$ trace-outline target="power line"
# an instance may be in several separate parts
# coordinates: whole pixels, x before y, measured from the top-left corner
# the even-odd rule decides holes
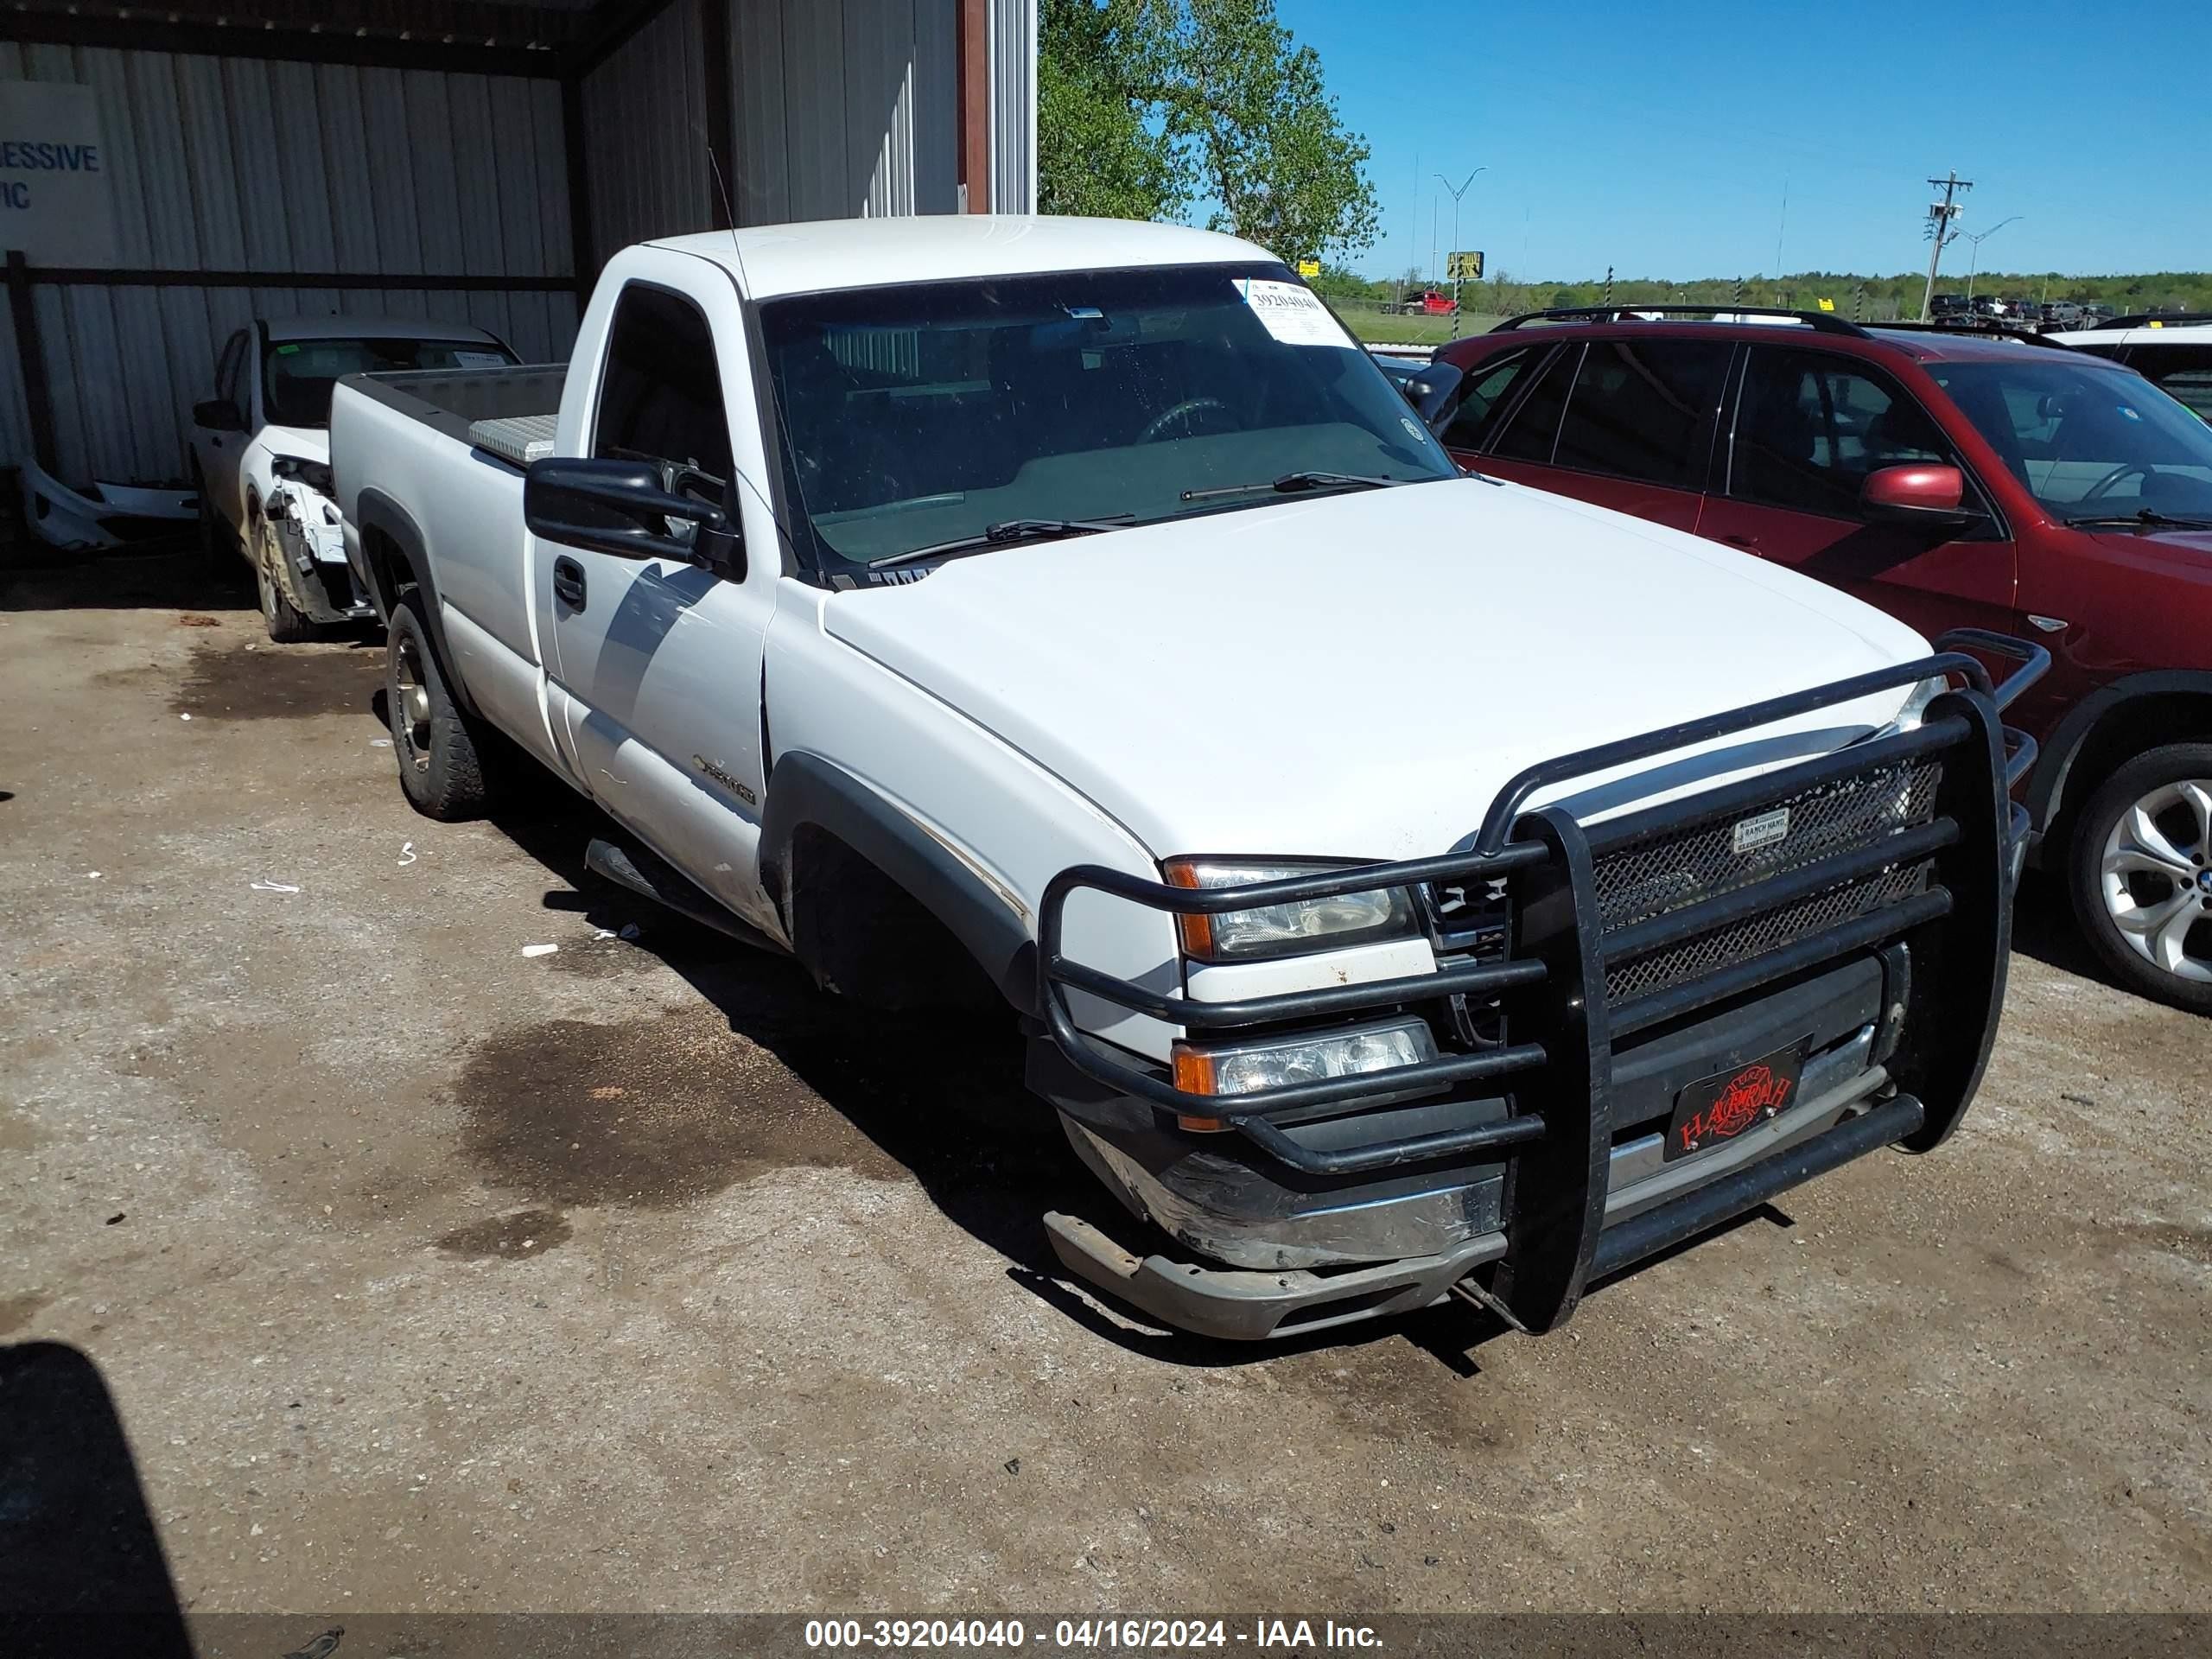
[[[1942,201],[1931,204],[1928,211],[1929,227],[1927,233],[1932,244],[1920,321],[1931,320],[1933,289],[1943,247],[1958,234],[1952,223],[1963,210],[1954,200],[1959,192],[1974,188],[1973,181],[1959,180],[1954,169],[1942,179],[1929,178],[1929,187],[1944,190]]]

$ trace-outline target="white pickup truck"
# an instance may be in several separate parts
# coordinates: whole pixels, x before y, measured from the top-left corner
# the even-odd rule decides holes
[[[1456,392],[1447,369],[1397,391],[1281,263],[1250,244],[1188,229],[1077,219],[960,217],[785,226],[633,246],[606,267],[567,368],[355,376],[336,389],[331,448],[349,559],[390,625],[390,718],[407,798],[434,818],[477,812],[518,751],[601,804],[630,839],[590,849],[601,872],[805,965],[822,985],[876,1007],[969,1001],[1010,1007],[1029,1042],[1028,1079],[1087,1164],[1137,1219],[1043,1217],[1070,1274],[1161,1323],[1224,1338],[1302,1332],[1459,1296],[1531,1332],[1557,1326],[1592,1281],[1862,1154],[1937,1145],[1968,1106],[1999,1018],[2021,830],[2006,793],[2029,754],[1999,711],[2038,670],[2037,649],[1984,634],[1946,650],[1834,590],[1686,535],[1457,470],[1431,435]],[[1995,687],[1984,658],[2024,664]]]

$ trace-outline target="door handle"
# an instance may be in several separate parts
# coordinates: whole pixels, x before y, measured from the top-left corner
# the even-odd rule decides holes
[[[573,558],[558,556],[553,565],[552,585],[556,597],[573,609],[580,611],[585,608],[587,590],[584,570]]]

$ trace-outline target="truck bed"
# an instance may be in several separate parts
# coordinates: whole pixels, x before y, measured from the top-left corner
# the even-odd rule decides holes
[[[551,452],[558,410],[568,370],[564,363],[486,369],[409,371],[347,377],[345,383],[381,404],[520,467]]]

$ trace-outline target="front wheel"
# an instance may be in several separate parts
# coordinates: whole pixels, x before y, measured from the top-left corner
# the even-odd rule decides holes
[[[278,644],[304,643],[317,638],[317,626],[291,603],[275,562],[283,557],[274,534],[264,526],[258,538],[260,545],[255,565],[260,606],[269,639]]]
[[[2091,797],[2075,823],[2070,850],[2070,885],[2076,913],[2091,947],[2117,977],[2141,994],[2188,1010],[2212,1014],[2212,744],[2183,742],[2151,750],[2120,766]]]
[[[442,822],[480,817],[492,804],[483,750],[496,741],[489,733],[480,734],[452,698],[431,641],[421,589],[408,590],[392,609],[387,639],[387,715],[405,796],[418,812]]]

